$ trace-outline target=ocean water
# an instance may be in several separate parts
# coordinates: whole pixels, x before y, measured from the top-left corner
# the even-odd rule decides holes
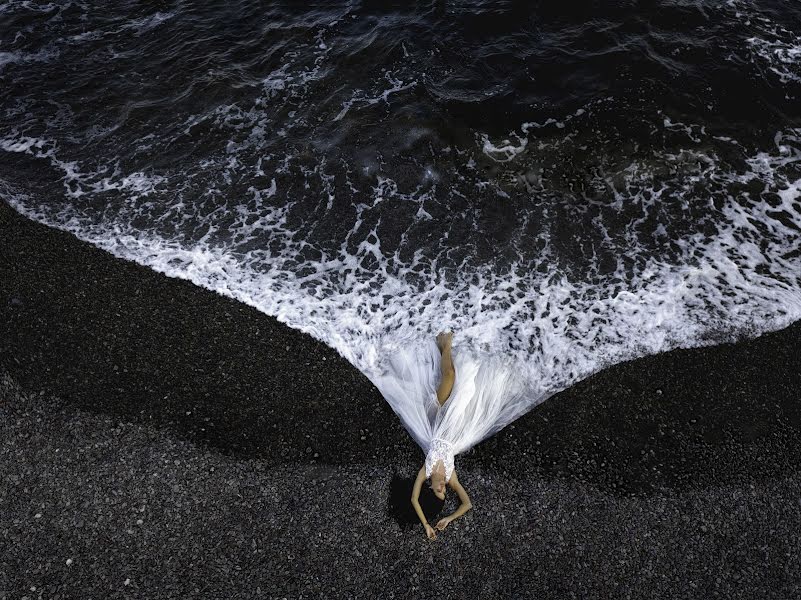
[[[373,379],[387,357],[449,328],[456,332],[455,351],[504,360],[522,377],[529,406],[615,362],[666,350],[727,342],[781,328],[801,318],[801,3],[746,0],[583,2],[576,6],[551,1],[305,2],[113,2],[8,0],[0,6],[0,195],[19,211],[125,258],[239,299],[330,345]]]

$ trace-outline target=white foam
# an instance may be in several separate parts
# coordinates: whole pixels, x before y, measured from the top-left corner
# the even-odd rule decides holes
[[[497,169],[526,169],[564,148],[580,156],[602,151],[575,139],[590,130],[596,108],[614,105],[614,98],[601,98],[566,115],[525,122],[515,131],[498,137],[476,130],[474,148],[455,147],[442,161],[421,157],[407,168],[420,176],[412,185],[391,167],[354,164],[343,151],[340,165],[329,168],[326,152],[315,153],[307,107],[326,125],[350,117],[349,112],[397,101],[399,95],[417,84],[416,72],[400,63],[360,88],[330,91],[331,55],[336,46],[328,22],[316,24],[312,14],[304,25],[320,29],[281,58],[282,65],[263,78],[261,94],[251,105],[223,104],[205,113],[186,117],[178,135],[191,136],[194,128],[204,123],[228,141],[191,164],[187,158],[176,173],[124,169],[118,157],[74,159],[69,149],[50,137],[13,131],[0,140],[1,152],[27,156],[60,175],[66,201],[43,200],[4,184],[0,192],[19,211],[121,256],[242,301],[332,346],[372,379],[394,349],[413,344],[447,327],[457,331],[455,351],[507,357],[526,380],[531,405],[598,370],[619,361],[674,348],[703,345],[777,329],[801,318],[801,258],[797,254],[801,213],[801,131],[778,132],[774,146],[743,157],[748,169],[735,171],[714,153],[721,143],[743,152],[734,137],[709,137],[704,128],[657,114],[652,125],[682,141],[675,147],[617,165],[593,179],[596,195],[572,196],[540,169],[536,194],[522,197],[481,171],[477,162],[495,161]],[[466,247],[486,240],[475,219],[484,200],[497,197],[515,214],[514,232],[505,232],[504,262],[477,258],[449,240],[451,221],[475,235],[462,238]],[[563,267],[551,216],[570,209],[576,225],[593,229],[591,252],[579,273]],[[351,228],[315,237],[307,234],[330,216]],[[164,139],[145,135],[148,153],[157,154]],[[164,15],[134,25],[144,32],[171,17]],[[400,230],[390,227],[393,243],[383,237],[389,219],[404,218]],[[771,49],[771,61],[786,64],[797,55],[789,50],[776,59]],[[296,144],[275,143],[277,139],[292,136]]]
[[[516,142],[513,142],[506,138],[499,141],[497,144],[490,141],[489,136],[481,133],[480,137],[482,144],[482,150],[488,157],[497,162],[508,162],[514,159],[525,150],[528,144],[528,138],[516,135],[514,135]]]
[[[775,194],[774,200],[733,194],[715,214],[716,236],[692,234],[673,240],[681,249],[680,260],[668,262],[644,255],[633,270],[621,256],[611,275],[572,281],[556,268],[547,234],[541,264],[550,265],[543,273],[526,263],[513,263],[505,270],[471,267],[456,281],[442,277],[442,267],[451,267],[444,256],[431,256],[419,250],[404,260],[401,248],[388,256],[383,249],[378,226],[365,227],[371,212],[386,202],[415,202],[420,213],[433,191],[402,192],[390,178],[379,179],[370,201],[358,204],[355,225],[336,251],[322,249],[315,260],[300,259],[309,242],[288,225],[293,203],[275,206],[264,203],[280,191],[274,176],[264,188],[249,188],[256,205],[242,204],[230,230],[237,234],[229,246],[213,240],[211,233],[196,242],[158,237],[154,230],[135,230],[124,212],[105,221],[88,220],[75,205],[52,212],[20,193],[3,193],[20,212],[68,231],[114,254],[233,297],[331,345],[369,377],[378,374],[384,356],[447,327],[457,331],[456,351],[507,356],[526,378],[531,405],[609,364],[678,347],[692,347],[777,329],[801,318],[801,263],[790,253],[797,248],[801,217],[801,177],[791,178],[801,160],[801,132],[793,130],[777,135],[775,148],[749,157],[747,173],[730,172],[712,155],[701,155],[699,176],[722,189],[757,179]],[[49,140],[20,136],[0,141],[1,150],[39,157],[62,171],[67,194],[79,199],[81,195],[113,190],[130,199],[158,193],[162,177],[109,169],[102,172],[85,172],[81,164],[59,158],[58,145]],[[658,206],[660,190],[646,164],[632,164],[617,175],[624,180],[615,191],[626,205],[636,202],[644,214]],[[673,182],[672,196],[692,193],[692,176]],[[270,249],[246,243],[269,231]],[[665,155],[662,160],[686,165],[686,152]],[[192,218],[189,207],[177,204],[171,215]],[[218,214],[208,216],[209,233],[215,230]],[[686,126],[669,121],[664,126],[682,131]],[[667,236],[664,227],[654,235]],[[774,216],[784,210],[784,220]]]
[[[376,95],[372,96],[366,94],[361,90],[356,90],[351,98],[343,102],[341,111],[334,117],[333,121],[338,121],[344,118],[347,113],[355,106],[359,107],[370,106],[383,102],[388,104],[390,95],[413,88],[417,84],[416,80],[405,82],[388,72],[385,72],[385,78],[389,86]]]
[[[782,83],[801,82],[801,37],[775,22],[758,10],[758,5],[746,3],[741,0],[730,0],[727,4],[735,10],[735,16],[746,26],[751,29],[754,35],[748,37],[744,40],[752,52],[752,60],[760,66],[767,66],[768,70],[776,75]]]
[[[63,8],[62,3],[43,3],[33,0],[10,0],[0,4],[0,14],[11,13],[20,9],[24,9],[25,11],[47,13],[57,11]],[[67,5],[71,5],[71,2],[67,2]]]
[[[7,65],[18,64],[26,64],[34,62],[46,62],[51,60],[57,56],[58,52],[51,48],[44,48],[34,52],[23,52],[21,51],[7,52],[0,51],[0,71],[4,69]]]
[[[793,40],[788,41],[776,40],[768,40],[757,37],[751,37],[746,40],[758,55],[767,63],[770,70],[774,73],[785,83],[792,81],[801,82],[801,38],[797,37]]]

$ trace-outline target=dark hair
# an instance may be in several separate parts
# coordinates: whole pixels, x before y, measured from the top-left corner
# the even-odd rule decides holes
[[[402,526],[406,527],[421,523],[411,503],[411,495],[414,485],[415,478],[402,477],[395,473],[390,483],[388,503],[388,514]],[[444,508],[445,500],[438,498],[430,488],[428,481],[425,481],[421,489],[419,499],[419,503],[428,522],[432,522]]]

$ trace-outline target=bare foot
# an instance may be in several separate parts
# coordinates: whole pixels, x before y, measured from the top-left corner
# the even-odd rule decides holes
[[[452,343],[453,333],[451,332],[443,332],[438,334],[436,338],[438,347],[441,352],[450,347]]]

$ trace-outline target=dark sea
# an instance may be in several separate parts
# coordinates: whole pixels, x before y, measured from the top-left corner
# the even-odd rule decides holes
[[[504,358],[525,380],[531,405],[610,364],[651,353],[736,340],[781,328],[801,318],[801,1],[549,1],[115,2],[9,0],[0,4],[0,196],[30,218],[65,230],[114,254],[241,300],[334,347],[370,378],[380,371],[384,357],[450,328],[456,332],[454,351]]]

